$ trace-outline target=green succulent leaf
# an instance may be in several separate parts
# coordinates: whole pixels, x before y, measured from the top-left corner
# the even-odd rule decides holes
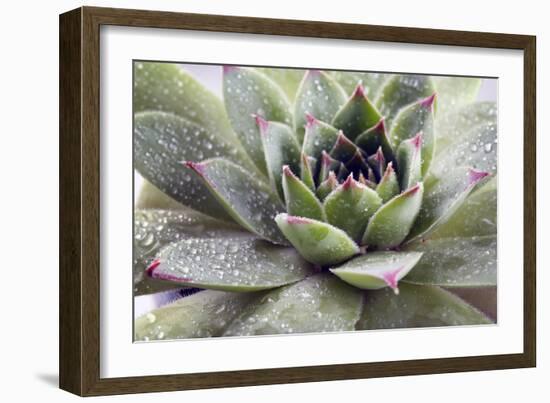
[[[489,174],[485,172],[477,171],[467,167],[461,167],[447,173],[441,177],[432,176],[425,181],[426,187],[424,194],[424,198],[421,209],[414,227],[409,237],[409,241],[425,238],[440,225],[447,221],[462,204],[479,183],[481,183]]]
[[[382,205],[382,201],[376,192],[368,187],[354,180],[352,175],[350,174],[344,183],[338,187],[326,197],[323,204],[327,219],[330,224],[345,231],[356,242],[360,241],[369,219],[378,209]]]
[[[304,137],[304,127],[306,123],[306,114],[309,114],[322,121],[326,122],[330,122],[336,113],[346,101],[346,94],[339,84],[327,74],[318,70],[308,70],[304,76],[297,92],[294,107],[295,129],[301,141]]]
[[[363,87],[359,83],[351,96],[345,104],[336,114],[332,122],[333,126],[343,131],[347,137],[353,141],[362,133],[368,129],[374,126],[381,120],[382,116],[371,101],[365,95]]]
[[[282,200],[283,196],[282,179],[282,170],[283,166],[288,166],[295,172],[300,171],[300,147],[290,127],[282,123],[276,122],[269,122],[258,116],[256,119],[259,127],[265,155],[269,177],[273,188],[276,188]]]
[[[495,286],[497,281],[497,266],[496,261],[497,243],[496,236],[488,236],[484,237],[428,239],[422,242],[416,242],[406,247],[407,251],[423,252],[423,257],[405,281],[420,284],[438,285],[448,287],[464,287]]]
[[[306,114],[305,136],[304,138],[302,152],[307,155],[319,160],[323,151],[327,152],[331,150],[335,143],[338,137],[338,130],[332,126],[315,118],[314,115]]]
[[[363,85],[365,94],[369,97],[373,99],[383,85],[391,75],[383,73],[353,72],[345,71],[333,71],[329,73],[344,89],[347,94],[351,93],[360,82]]]
[[[460,107],[445,115],[438,114],[436,121],[437,142],[436,153],[436,158],[439,154],[443,154],[450,143],[459,144],[465,140],[461,137],[466,135],[477,126],[488,125],[497,125],[497,106],[495,102],[474,102]]]
[[[186,209],[186,207],[160,190],[150,182],[144,179],[135,204],[135,208],[140,209],[153,209],[176,210]]]
[[[400,193],[400,188],[397,177],[393,168],[393,163],[389,162],[383,175],[380,181],[376,187],[376,191],[382,200],[383,203],[385,203]]]
[[[272,219],[284,209],[276,193],[266,184],[250,174],[241,167],[227,160],[220,158],[215,158],[198,163],[187,162],[187,166],[196,173],[210,191],[233,219],[247,230],[275,243],[286,244],[286,240]]]
[[[276,216],[275,220],[280,229],[290,242],[307,261],[323,266],[342,262],[359,253],[359,247],[344,231],[329,224],[319,221],[301,217],[293,216],[283,213]]]
[[[198,338],[220,336],[235,317],[250,303],[258,298],[257,293],[234,293],[210,290],[205,290],[186,297],[154,310],[136,319],[135,324],[135,341],[141,341]]]
[[[478,78],[466,77],[434,77],[434,81],[438,95],[438,115],[443,115],[454,112],[464,105],[474,102],[478,95],[482,80]]]
[[[316,191],[316,194],[320,201],[324,201],[325,199],[338,185],[339,184],[334,172],[330,172],[327,179],[322,182],[318,187]]]
[[[134,113],[146,111],[161,111],[175,114],[196,126],[239,149],[239,153],[244,157],[247,156],[231,128],[224,105],[219,98],[209,91],[178,65],[170,63],[154,62],[134,62],[134,69],[133,107]]]
[[[393,119],[402,108],[417,101],[422,98],[427,98],[435,92],[435,86],[431,77],[427,76],[403,74],[399,74],[393,76],[386,81],[378,93],[375,102],[376,106],[380,112],[386,119],[387,126],[391,127]]]
[[[354,157],[358,153],[359,149],[350,139],[346,137],[342,131],[339,131],[334,145],[328,154],[334,159],[340,161],[347,161]]]
[[[394,145],[398,147],[404,140],[414,137],[417,133],[422,132],[422,147],[421,151],[422,159],[422,176],[425,176],[430,166],[435,148],[434,106],[435,98],[435,92],[432,96],[428,97],[401,109],[394,119],[391,128],[391,139]]]
[[[497,319],[497,286],[489,286],[487,287],[454,287],[447,290],[482,312],[495,323]]]
[[[378,289],[386,287],[392,288],[395,293],[399,293],[398,282],[410,272],[422,256],[421,252],[402,252],[382,251],[369,253],[365,255],[357,257],[336,268],[330,269],[330,271],[344,281],[356,287],[363,289]]]
[[[360,330],[446,326],[492,324],[491,320],[478,310],[455,295],[436,286],[414,285],[403,282],[400,287],[400,292],[398,296],[388,289],[367,292],[363,312],[356,328]]]
[[[313,219],[321,221],[326,221],[326,219],[323,207],[311,189],[298,178],[297,178],[287,165],[283,169],[283,175],[282,184],[284,193],[284,197],[286,205],[286,211],[291,215]]]
[[[292,102],[294,101],[298,88],[304,76],[305,72],[303,69],[291,69],[287,68],[283,69],[279,68],[257,68],[257,70],[264,74],[278,84],[279,86],[284,92],[289,100]]]
[[[339,170],[342,163],[339,161],[333,158],[327,153],[323,151],[321,156],[320,167],[317,180],[318,183],[321,183],[326,180],[329,176],[330,172],[335,172]]]
[[[416,136],[402,141],[397,150],[397,162],[399,169],[399,180],[401,189],[405,190],[422,180],[421,162],[422,133],[418,133]]]
[[[292,114],[289,103],[285,95],[278,85],[269,78],[255,69],[232,66],[225,66],[223,70],[223,90],[225,106],[232,126],[249,155],[256,165],[263,173],[267,173],[266,164],[260,134],[253,116],[259,116],[269,121],[280,122],[292,126]]]
[[[480,236],[495,235],[497,231],[497,175],[490,177],[485,183],[479,185],[465,201],[456,210],[448,220],[437,227],[430,234],[430,239],[460,237],[473,237]]]
[[[188,237],[199,237],[208,238],[222,234],[229,230],[237,231],[239,226],[214,219],[192,210],[184,208],[177,210],[147,210],[137,209],[134,214],[133,270],[134,288],[134,295],[150,294],[156,292],[181,287],[180,285],[156,280],[144,275],[145,269],[151,264],[159,250],[166,245]]]
[[[135,115],[134,120],[134,157],[135,167],[141,175],[164,193],[180,203],[209,215],[227,220],[231,220],[222,207],[198,178],[182,166],[181,162],[190,159],[204,159],[221,155],[234,161],[239,161],[237,149],[216,133],[211,133],[189,121],[173,114],[162,112],[143,112]]]
[[[147,268],[147,273],[151,278],[202,288],[241,292],[256,291],[278,287],[282,285],[292,283],[312,274],[311,266],[301,258],[294,248],[278,246],[242,232],[227,232],[220,236],[206,239],[202,237],[190,237],[182,241],[171,244],[161,250],[157,255],[157,259]]]
[[[370,246],[376,246],[379,248],[390,248],[399,245],[407,236],[412,226],[416,219],[421,207],[424,190],[423,184],[419,183],[395,197],[380,207],[376,213],[371,218],[368,224],[361,243]]]
[[[313,191],[315,191],[314,171],[316,166],[316,162],[315,158],[307,156],[306,154],[302,154],[301,157],[301,166],[300,164],[301,180]]]
[[[381,147],[385,160],[389,162],[393,160],[395,164],[395,158],[393,150],[386,132],[386,125],[384,119],[381,119],[376,125],[368,129],[359,135],[355,141],[356,144],[370,155],[376,152]]]
[[[432,172],[440,176],[452,168],[467,165],[479,170],[492,173],[496,173],[497,169],[497,125],[492,123],[488,123],[475,126],[463,135],[448,141],[448,144],[442,152],[438,154],[433,163]]]
[[[362,296],[360,291],[349,286],[329,274],[324,273],[312,276],[294,284],[271,291],[257,302],[249,304],[224,332],[224,336],[238,336],[301,333],[349,331],[354,330],[354,326],[360,316]]]

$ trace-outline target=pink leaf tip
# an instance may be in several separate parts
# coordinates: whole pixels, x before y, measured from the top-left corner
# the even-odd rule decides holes
[[[476,184],[481,180],[486,177],[490,175],[488,172],[481,171],[471,168],[468,172],[468,185],[471,186]]]
[[[153,277],[153,273],[154,271],[161,263],[160,259],[155,259],[146,269],[146,273],[149,277]]]
[[[269,122],[262,117],[258,115],[254,115],[254,118],[259,129],[261,134],[264,135],[266,134],[269,124]]]
[[[435,91],[432,95],[420,101],[420,105],[426,108],[431,108],[436,98],[436,94]]]
[[[190,161],[183,161],[184,165],[196,172],[197,174],[202,175],[203,175],[204,171],[204,164]]]
[[[282,169],[283,170],[283,174],[288,177],[296,177],[296,175],[292,172],[291,168],[287,165],[284,165]]]
[[[374,131],[378,133],[385,133],[385,118],[381,118],[375,125],[373,128]]]
[[[420,189],[422,185],[419,181],[417,184],[413,186],[406,190],[403,194],[405,196],[412,196],[417,193]]]
[[[365,93],[364,88],[361,82],[359,82],[355,88],[354,92],[352,96],[355,98],[363,98],[365,97]]]
[[[412,138],[412,143],[417,150],[420,149],[420,148],[422,144],[422,139],[423,133],[424,132],[420,131]]]
[[[347,190],[349,190],[355,187],[356,187],[356,182],[353,177],[353,174],[350,173],[348,177],[346,179],[342,184],[342,189]]]
[[[316,124],[317,122],[317,120],[311,113],[307,112],[305,113],[306,123],[306,127],[310,127]]]
[[[398,277],[399,274],[403,268],[402,267],[398,268],[398,269],[384,273],[382,277],[383,279],[389,287],[393,289],[393,290],[396,295],[399,294],[398,283],[399,280]]]
[[[224,74],[228,74],[234,72],[238,70],[238,68],[237,66],[229,65],[224,65],[223,68],[223,72]]]

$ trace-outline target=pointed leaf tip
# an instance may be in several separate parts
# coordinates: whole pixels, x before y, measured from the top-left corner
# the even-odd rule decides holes
[[[422,131],[419,131],[412,139],[412,143],[417,150],[420,149],[420,148],[422,144],[422,138],[423,134]]]
[[[398,285],[399,278],[398,276],[401,271],[403,267],[398,268],[398,269],[384,273],[382,276],[383,279],[389,287],[393,289],[394,293],[397,295],[399,294],[399,290]]]
[[[305,113],[306,123],[306,128],[310,128],[318,122],[317,120],[311,113],[307,112]]]
[[[386,130],[385,125],[385,118],[383,117],[379,120],[378,124],[377,122],[373,128],[373,129],[376,133],[380,133],[384,134]]]
[[[350,173],[346,180],[344,181],[342,185],[341,185],[343,190],[348,190],[353,188],[357,186],[357,182],[354,180],[353,176],[354,175]]]
[[[154,271],[161,263],[160,259],[156,259],[146,268],[146,272],[149,277],[153,277],[153,273]]]
[[[253,114],[253,118],[254,118],[259,129],[261,134],[264,135],[267,133],[268,125],[269,127],[269,122],[265,119],[259,115]]]
[[[203,176],[204,172],[204,165],[200,163],[191,161],[184,161],[183,164],[194,171],[201,176]]]
[[[355,88],[353,95],[353,97],[359,98],[363,98],[366,97],[364,88],[361,82],[359,82]]]
[[[469,177],[468,186],[472,186],[476,184],[484,178],[490,175],[488,172],[481,171],[471,168],[468,172],[468,179]]]
[[[435,92],[432,95],[420,101],[420,105],[426,108],[431,108],[435,101],[436,97],[437,96]]]
[[[336,268],[331,269],[330,271],[344,281],[359,288],[371,290],[379,289],[389,287],[393,290],[395,294],[399,293],[398,283],[405,278],[415,266],[423,255],[419,252],[399,252],[391,251],[383,252],[380,251],[376,252],[371,252],[356,258]]]

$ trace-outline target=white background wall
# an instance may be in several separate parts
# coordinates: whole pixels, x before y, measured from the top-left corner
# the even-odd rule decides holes
[[[0,228],[2,260],[0,327],[0,397],[7,402],[25,401],[54,402],[77,401],[74,397],[57,389],[58,342],[57,319],[58,274],[58,14],[81,5],[79,1],[60,0],[55,2],[18,0],[3,3],[0,41],[2,58],[0,64],[0,160],[3,186],[0,195]],[[550,152],[550,122],[543,112],[550,110],[549,77],[543,73],[550,71],[550,28],[544,1],[451,1],[393,0],[389,2],[345,0],[319,2],[227,0],[222,2],[211,0],[123,0],[119,1],[89,1],[90,5],[301,19],[534,34],[538,36],[538,173],[538,240],[538,304],[538,368],[534,369],[439,375],[185,392],[102,398],[101,401],[139,402],[162,401],[238,402],[331,401],[421,401],[425,402],[514,401],[546,402],[550,395],[546,386],[550,373],[550,316],[547,311],[550,301],[549,255],[542,250],[550,238],[548,218],[549,188],[543,184],[545,172],[550,171],[550,158],[544,158],[544,152]]]

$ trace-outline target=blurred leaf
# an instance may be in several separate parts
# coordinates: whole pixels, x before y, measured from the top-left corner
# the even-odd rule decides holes
[[[400,287],[400,292],[397,296],[388,288],[376,291],[367,291],[362,318],[358,321],[356,329],[360,330],[425,327],[446,326],[492,324],[491,320],[479,311],[455,295],[440,288],[433,286],[417,285],[402,283]]]
[[[415,268],[404,281],[419,284],[438,285],[448,287],[466,287],[493,286],[497,284],[497,240],[495,235],[485,237],[429,239],[408,245],[405,250],[423,252],[423,257]]]
[[[478,126],[491,125],[497,125],[497,106],[495,102],[475,102],[464,105],[444,115],[438,114],[435,121],[437,136],[436,157],[443,152],[451,142],[458,144],[462,142],[462,136],[467,135],[474,128]]]
[[[301,69],[279,68],[257,68],[257,70],[264,74],[277,83],[280,87],[285,93],[290,102],[293,102],[298,88],[302,80],[306,70]]]
[[[304,127],[306,124],[306,114],[312,115],[315,118],[324,122],[330,122],[336,113],[346,101],[346,94],[339,84],[327,74],[318,70],[308,70],[304,76],[297,91],[294,108],[295,128],[297,134],[300,141],[304,139]]]
[[[163,340],[193,338],[200,338],[216,336],[220,336],[229,323],[252,301],[258,298],[258,293],[234,293],[208,290],[204,290],[154,310],[136,319],[135,324],[135,341]]]
[[[495,235],[497,231],[497,176],[495,175],[479,186],[456,210],[447,221],[438,226],[430,235],[430,239],[434,239],[452,237],[470,237],[491,235]]]
[[[396,74],[386,81],[379,91],[375,100],[375,104],[383,117],[384,115],[388,127],[391,127],[393,119],[402,108],[419,100],[431,96],[436,90],[431,76],[404,74]]]
[[[178,210],[185,209],[186,207],[163,192],[156,187],[144,178],[140,189],[135,189],[133,190],[139,194],[134,208],[143,209],[155,209]]]
[[[460,167],[439,177],[431,176],[425,181],[425,188],[424,197],[421,208],[413,228],[409,236],[409,240],[417,240],[426,237],[439,226],[446,222],[463,203],[476,186],[484,181],[488,174],[480,171],[476,171],[466,167]]]
[[[482,80],[478,78],[467,77],[438,76],[433,78],[438,95],[438,115],[443,115],[455,111],[464,105],[475,101],[478,95]]]
[[[381,73],[358,72],[342,71],[331,71],[330,74],[344,89],[347,94],[351,94],[357,85],[361,82],[364,87],[365,93],[369,98],[374,99],[376,94],[383,85],[391,76],[391,74]]]
[[[224,336],[239,336],[323,332],[352,331],[361,311],[361,294],[358,290],[343,283],[334,276],[324,273],[309,277],[297,283],[271,291],[258,301],[248,305],[224,332]]]
[[[225,66],[223,72],[223,89],[225,106],[232,126],[244,147],[246,151],[259,169],[265,174],[267,173],[260,133],[253,116],[259,116],[266,120],[284,123],[292,126],[292,114],[288,100],[278,85],[257,70],[250,68],[244,68],[233,66]]]
[[[497,320],[497,286],[490,286],[488,287],[466,287],[462,288],[458,287],[454,287],[448,290],[479,310],[490,318],[495,324]]]

